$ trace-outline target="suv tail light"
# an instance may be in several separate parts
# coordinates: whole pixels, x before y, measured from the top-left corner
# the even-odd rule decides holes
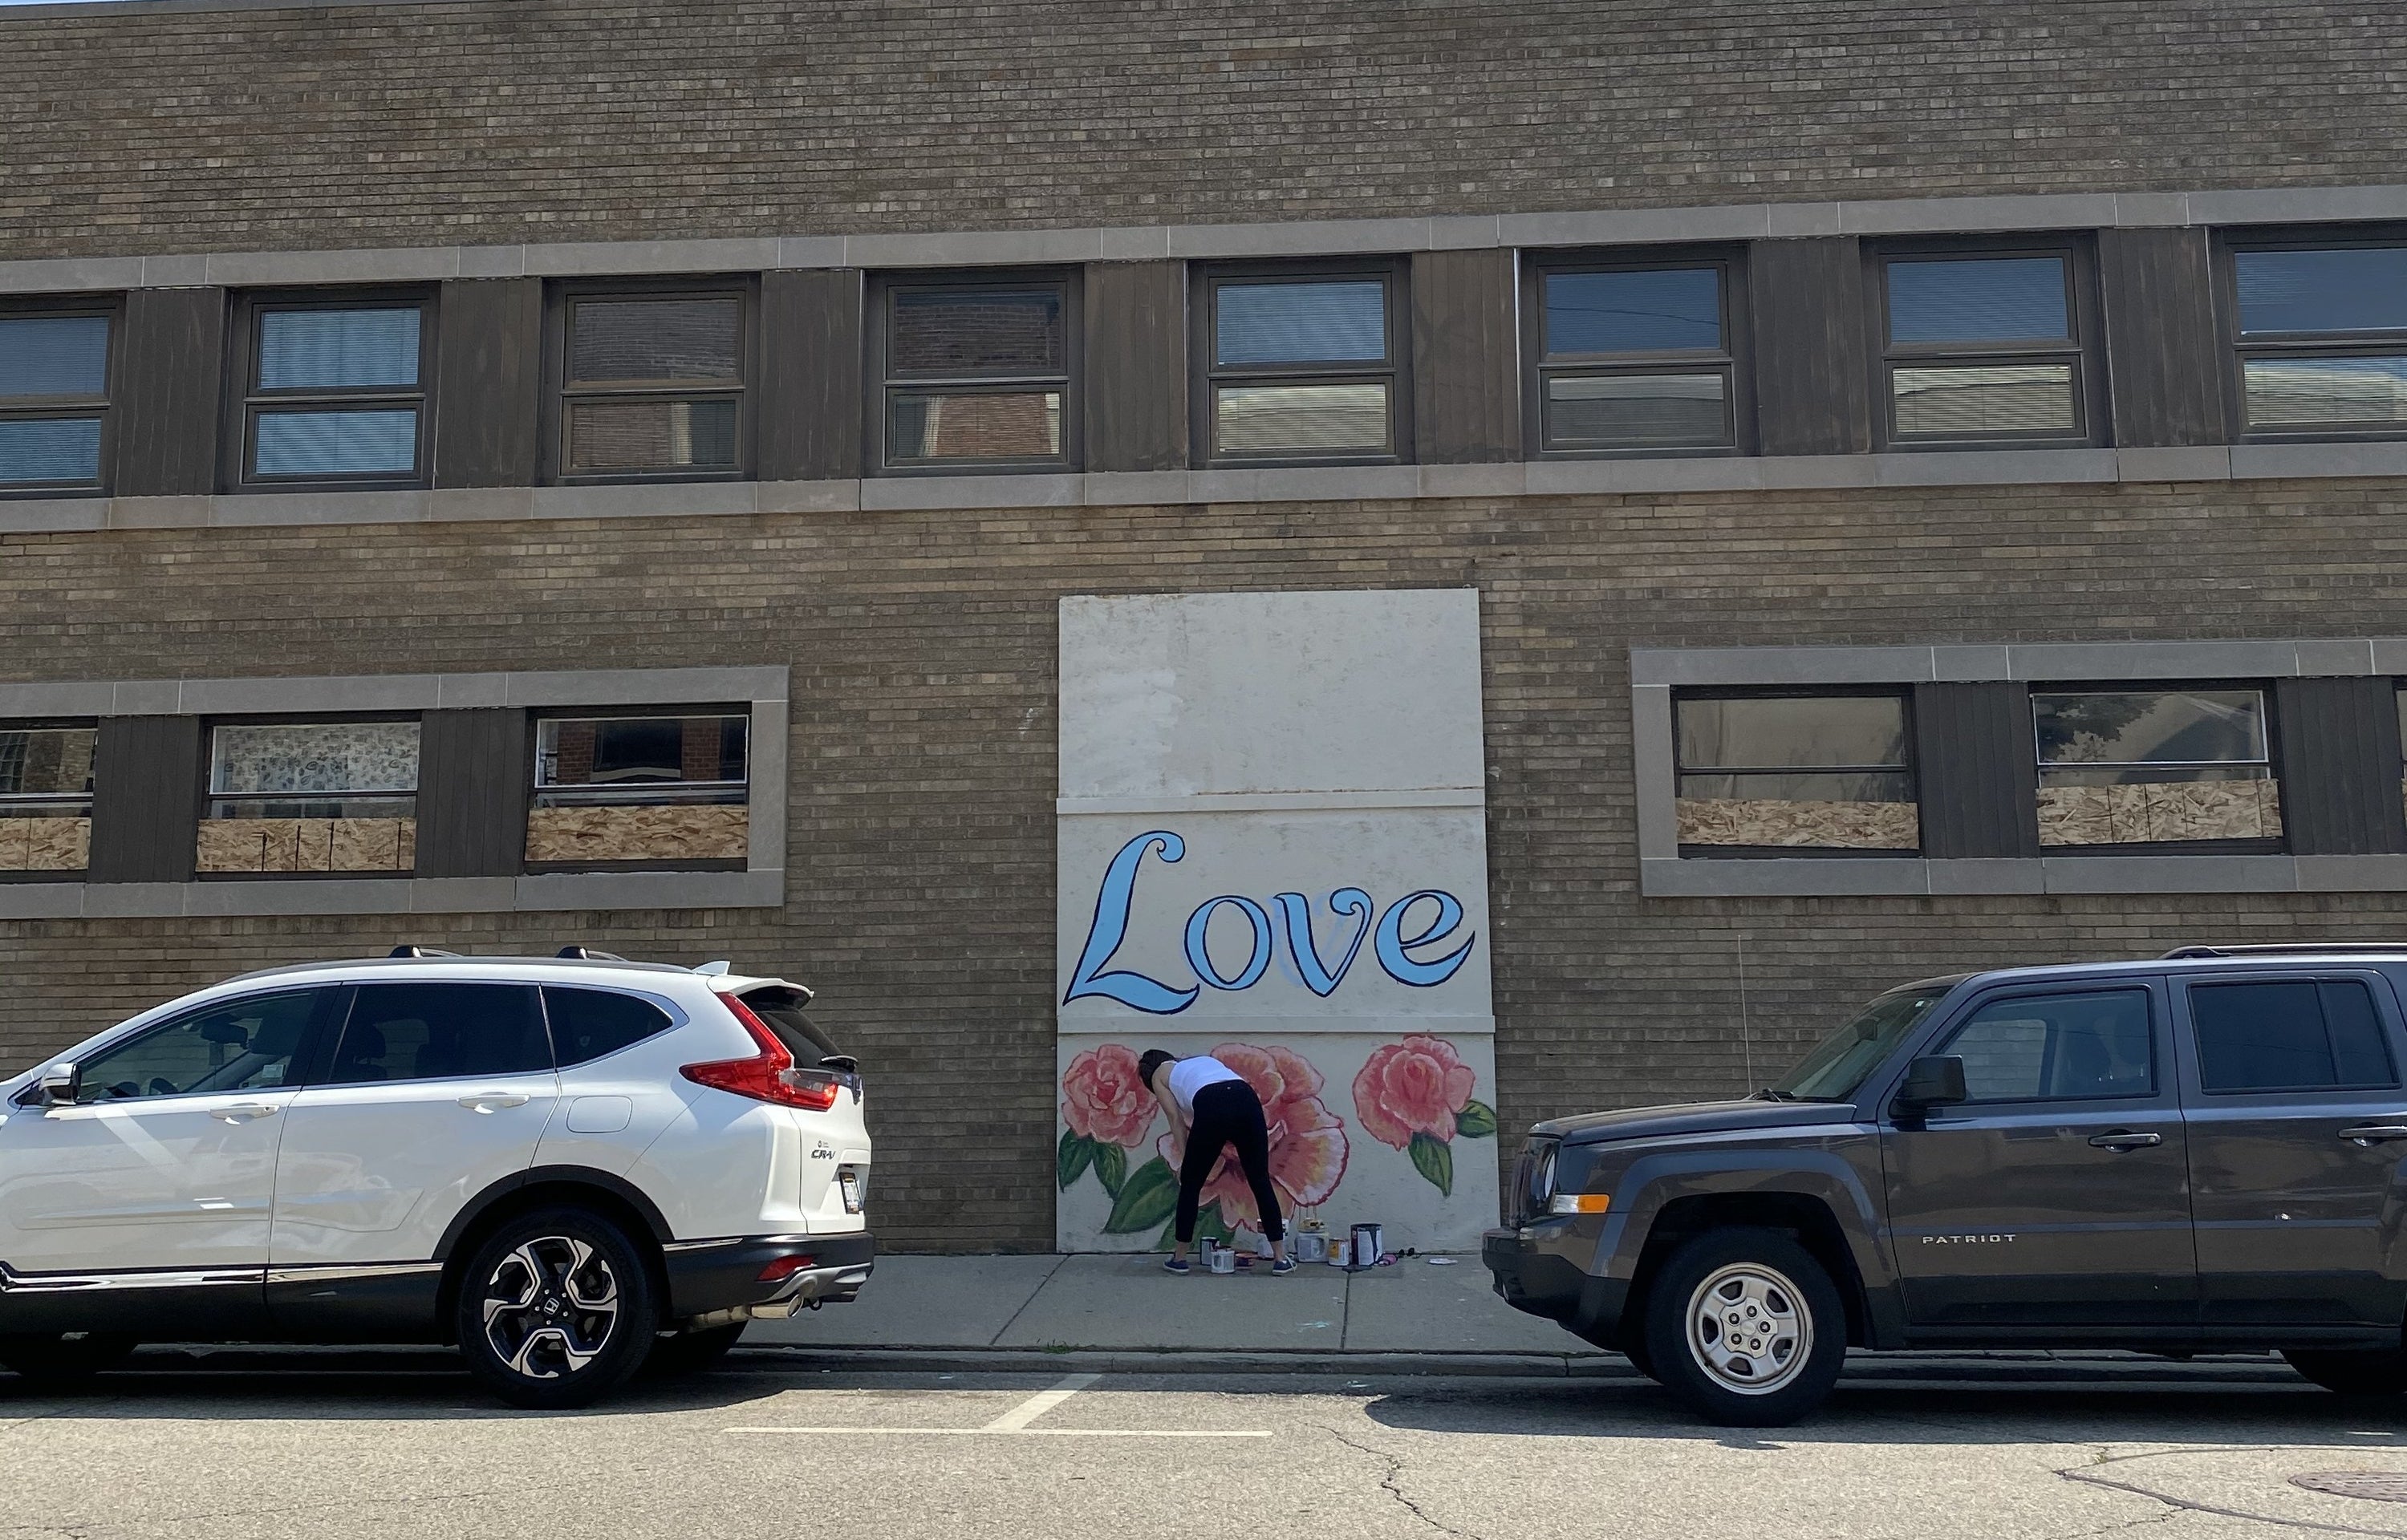
[[[843,1079],[833,1072],[802,1068],[772,1030],[738,997],[723,995],[719,997],[757,1044],[761,1053],[747,1058],[705,1062],[681,1067],[680,1074],[697,1083],[765,1102],[816,1111],[827,1111],[835,1105]]]

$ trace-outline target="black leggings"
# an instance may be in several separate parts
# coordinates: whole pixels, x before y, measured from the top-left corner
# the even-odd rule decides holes
[[[1250,1085],[1239,1080],[1207,1085],[1195,1094],[1191,1126],[1186,1142],[1175,1216],[1175,1237],[1181,1245],[1191,1243],[1196,1230],[1202,1191],[1224,1148],[1233,1146],[1260,1210],[1262,1235],[1275,1241],[1284,1238],[1283,1216],[1268,1171],[1267,1124],[1260,1102]]]

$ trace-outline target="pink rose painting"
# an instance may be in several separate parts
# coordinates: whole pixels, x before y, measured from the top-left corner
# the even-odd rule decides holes
[[[1105,1190],[1117,1199],[1124,1185],[1128,1151],[1142,1146],[1160,1113],[1159,1103],[1139,1079],[1137,1053],[1123,1044],[1108,1044],[1076,1055],[1062,1077],[1062,1115],[1066,1129],[1056,1153],[1059,1189],[1067,1190],[1091,1167]]]
[[[1057,1163],[1058,1185],[1066,1191],[1090,1168],[1114,1201],[1103,1233],[1121,1236],[1162,1228],[1158,1246],[1169,1244],[1183,1151],[1168,1132],[1157,1138],[1154,1157],[1133,1170],[1127,1169],[1127,1151],[1149,1131],[1159,1107],[1137,1081],[1135,1052],[1112,1043],[1076,1055],[1062,1078],[1064,1132]],[[1210,1052],[1249,1083],[1262,1101],[1269,1130],[1269,1162],[1273,1185],[1289,1209],[1323,1203],[1334,1193],[1347,1166],[1348,1144],[1342,1122],[1320,1099],[1325,1079],[1303,1056],[1283,1047],[1231,1042]],[[1259,1231],[1260,1217],[1238,1163],[1225,1151],[1204,1185],[1198,1232],[1226,1241],[1238,1228]]]
[[[1433,1036],[1415,1035],[1375,1049],[1356,1077],[1352,1088],[1357,1116],[1370,1137],[1407,1153],[1417,1170],[1445,1194],[1451,1195],[1454,1169],[1452,1140],[1457,1137],[1493,1137],[1499,1125],[1492,1108],[1473,1098],[1474,1073],[1446,1040]]]

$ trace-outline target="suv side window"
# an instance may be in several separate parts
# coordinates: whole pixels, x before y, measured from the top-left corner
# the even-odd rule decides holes
[[[2055,1101],[2147,1096],[2155,1091],[2155,1047],[2146,990],[2116,989],[2007,997],[1984,1004],[1936,1052],[1963,1059],[1969,1102]]]
[[[297,1082],[296,1063],[313,1018],[327,991],[308,990],[249,997],[216,1005],[156,1026],[82,1063],[78,1102],[109,1102],[280,1087]]]
[[[551,1070],[552,1057],[534,986],[471,983],[373,983],[360,986],[324,1083],[336,1085],[463,1078]]]
[[[568,987],[544,987],[542,994],[560,1067],[566,1068],[598,1059],[667,1030],[676,1024],[666,1012],[646,999],[611,991]]]
[[[2201,1089],[2208,1094],[2388,1088],[2399,1083],[2371,989],[2361,980],[2301,980],[2193,984],[2187,995],[2197,1041]]]

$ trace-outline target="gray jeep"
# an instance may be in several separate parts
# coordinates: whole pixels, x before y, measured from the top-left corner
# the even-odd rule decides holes
[[[2407,1229],[2406,947],[2185,947],[2154,961],[2008,969],[1927,980],[1882,994],[1773,1085],[1742,1100],[1571,1116],[1535,1125],[1508,1195],[1512,1224],[1487,1233],[1483,1256],[1504,1300],[1618,1351],[1710,1421],[1780,1426],[1811,1411],[1832,1389],[1847,1349],[2115,1348],[2166,1354],[2277,1349],[2307,1378],[2344,1393],[2407,1391]]]

